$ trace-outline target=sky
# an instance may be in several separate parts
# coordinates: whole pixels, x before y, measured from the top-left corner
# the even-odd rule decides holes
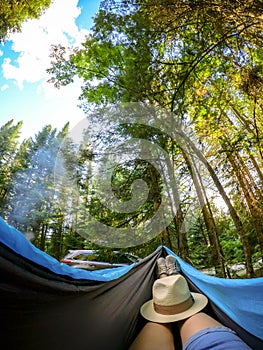
[[[50,67],[50,48],[52,44],[61,44],[65,46],[80,44],[88,33],[93,24],[93,17],[99,9],[100,0],[53,0],[51,5],[39,19],[29,20],[23,24],[21,32],[12,34],[7,38],[4,44],[0,44],[0,127],[12,119],[15,125],[18,121],[23,121],[20,138],[22,140],[29,137],[33,137],[45,126],[50,124],[59,130],[69,121],[71,129],[86,116],[79,106],[78,98],[81,92],[81,82],[78,78],[70,85],[57,89],[47,81],[50,77],[45,70]]]

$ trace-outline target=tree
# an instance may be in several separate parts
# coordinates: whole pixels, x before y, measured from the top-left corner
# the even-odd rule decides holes
[[[12,177],[18,170],[20,166],[18,163],[20,163],[18,159],[20,158],[19,153],[21,153],[17,150],[18,144],[19,134],[22,126],[22,122],[19,122],[15,125],[13,125],[13,120],[11,120],[0,128],[0,176],[0,209],[4,214],[4,208],[7,197],[12,186]],[[21,145],[20,151],[27,145]]]
[[[262,251],[262,230],[259,219],[262,214],[262,124],[262,89],[263,75],[262,66],[263,52],[261,43],[262,19],[262,1],[250,2],[200,1],[180,1],[141,0],[137,1],[105,1],[96,17],[92,34],[86,41],[81,48],[72,52],[69,60],[64,59],[66,49],[60,46],[54,47],[53,54],[54,62],[49,71],[52,76],[50,80],[58,86],[69,83],[76,74],[84,79],[82,100],[99,104],[139,101],[161,107],[174,113],[175,125],[180,125],[182,129],[190,126],[196,135],[194,142],[184,137],[193,153],[193,163],[198,159],[205,165],[213,182],[213,191],[216,189],[225,202],[242,242],[245,255],[248,275],[253,276],[252,258],[254,254],[258,254],[258,247]],[[203,211],[206,225],[218,259],[221,253],[220,240],[208,193],[208,189],[201,185],[203,199],[206,206]],[[198,188],[198,178],[193,171],[187,153],[183,158],[189,172],[188,181]],[[175,166],[182,158],[183,148],[180,156],[174,155]],[[249,241],[259,241],[255,249]],[[247,217],[252,225],[247,226]]]
[[[51,222],[54,229],[54,220],[53,216],[55,211],[56,203],[54,196],[54,167],[58,151],[63,137],[67,134],[69,125],[67,123],[62,131],[58,132],[49,125],[45,127],[36,135],[35,139],[31,139],[25,150],[23,143],[20,148],[26,164],[13,174],[12,179],[13,185],[9,192],[9,201],[7,207],[6,215],[9,222],[21,231],[25,233],[30,232],[34,235],[34,244],[41,249],[45,251],[49,240],[48,234],[52,237]],[[59,256],[60,252],[53,252],[55,256]]]
[[[9,33],[21,30],[21,26],[23,22],[29,19],[38,18],[41,16],[45,9],[46,9],[51,5],[51,0],[32,0],[28,1],[24,0],[0,0],[0,40],[4,40],[4,39]]]

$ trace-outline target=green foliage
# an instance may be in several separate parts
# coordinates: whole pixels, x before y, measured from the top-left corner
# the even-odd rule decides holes
[[[202,217],[198,217],[194,219],[187,233],[190,254],[189,259],[192,264],[197,268],[212,267],[211,252],[209,246],[205,225]]]
[[[77,234],[80,227],[83,231],[89,222],[82,208],[88,208],[95,218],[111,226],[126,227],[148,221],[162,200],[160,193],[162,188],[159,174],[149,163],[138,160],[128,161],[116,167],[112,177],[112,188],[117,198],[123,202],[132,199],[132,185],[137,179],[142,179],[148,184],[149,196],[140,211],[127,214],[114,213],[101,204],[95,192],[91,162],[96,162],[97,153],[91,149],[92,141],[97,141],[101,148],[111,145],[113,150],[118,138],[144,139],[156,144],[170,154],[173,160],[174,173],[178,180],[178,200],[181,206],[167,230],[149,242],[133,249],[141,256],[146,255],[163,242],[168,242],[179,255],[181,254],[197,267],[210,266],[220,261],[225,265],[244,261],[251,277],[253,275],[252,260],[263,255],[263,229],[262,228],[263,173],[262,174],[263,150],[262,141],[263,117],[262,117],[262,61],[263,60],[262,35],[262,1],[230,2],[229,1],[161,1],[162,0],[104,1],[95,19],[93,30],[80,49],[69,49],[59,45],[53,47],[52,66],[48,69],[50,81],[59,87],[73,81],[76,75],[83,79],[82,106],[88,110],[86,102],[93,103],[99,116],[99,106],[112,105],[115,103],[140,102],[163,108],[174,113],[174,121],[177,128],[179,124],[182,132],[185,128],[192,130],[193,139],[185,137],[185,147],[180,146],[166,135],[148,126],[142,128],[141,125],[123,125],[116,130],[116,120],[112,114],[112,124],[82,148],[77,149],[70,143],[65,144],[63,151],[67,172],[75,179],[74,186],[61,181],[61,191],[51,200],[41,196],[35,183],[41,183],[49,197],[52,192],[48,157],[45,167],[38,161],[43,156],[42,149],[58,149],[57,143],[67,132],[67,128],[59,134],[48,125],[35,140],[24,144],[19,152],[16,150],[17,131],[10,123],[0,130],[0,138],[2,137],[1,188],[5,194],[21,205],[22,188],[10,188],[10,179],[15,174],[21,181],[27,183],[29,196],[26,197],[28,205],[34,197],[38,201],[37,213],[33,209],[19,217],[5,205],[5,212],[25,229],[29,221],[37,234],[36,243],[44,249],[47,247],[54,256],[58,257],[70,248],[90,247],[94,243],[84,240]],[[220,196],[226,204],[228,212],[219,211],[212,197]],[[182,224],[185,219],[191,223],[186,233]],[[28,169],[28,180],[18,170],[23,168]],[[88,116],[94,124],[101,123],[89,113]],[[208,171],[200,170],[197,159],[201,160],[204,168]],[[4,185],[4,179],[8,179],[9,188]],[[107,137],[106,129],[112,130]],[[201,208],[196,208],[198,200]],[[36,155],[33,162],[32,154]],[[69,50],[69,59],[66,59]]]
[[[232,227],[222,229],[220,221],[216,220],[217,211],[203,211],[205,227],[195,224],[187,234],[191,259],[200,264],[205,261],[210,264],[210,257],[220,256],[227,261],[243,258],[243,252],[252,276],[251,260],[254,249],[250,247],[252,242],[258,242],[262,255],[263,251],[263,233],[258,221],[262,211],[262,158],[262,88],[262,49],[260,32],[262,28],[262,2],[189,1],[183,2],[174,0],[167,2],[158,0],[120,1],[103,1],[102,7],[96,17],[93,32],[80,49],[72,52],[69,60],[63,60],[65,48],[54,47],[54,62],[49,71],[55,84],[67,84],[76,74],[84,79],[82,100],[99,104],[139,101],[153,104],[174,112],[177,120],[181,120],[182,128],[190,125],[196,134],[199,151],[193,142],[190,147],[195,152],[203,151],[202,160],[209,171],[213,181],[200,178],[194,180],[195,172],[190,158],[175,147],[170,148],[176,166],[185,169],[181,178],[184,182],[179,186],[181,200],[188,195],[186,183],[191,184],[193,180],[201,201],[211,202],[207,192],[216,192],[215,185],[225,201],[230,212]],[[144,138],[143,131],[132,128],[134,137]],[[178,241],[180,241],[180,219],[174,226]],[[122,185],[119,189],[125,199],[129,194]],[[205,245],[196,246],[201,234]],[[108,217],[109,213],[101,212],[102,217]],[[209,182],[208,189],[202,182]],[[170,240],[176,242],[176,237]]]
[[[0,0],[0,39],[4,39],[10,32],[19,31],[23,22],[29,19],[38,18],[42,15],[43,11],[49,7],[51,3],[51,0]]]
[[[22,122],[17,123],[17,125],[13,125],[13,119],[8,122],[0,128],[0,181],[0,209],[3,216],[4,212],[4,209],[12,188],[13,187],[12,180],[15,174],[22,168],[27,166],[27,160],[25,156],[29,145],[29,141],[25,140],[19,148],[18,145],[19,133],[22,126]]]

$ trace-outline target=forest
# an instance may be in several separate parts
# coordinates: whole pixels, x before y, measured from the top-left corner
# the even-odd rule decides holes
[[[57,45],[52,47],[49,83],[59,88],[72,82],[75,77],[81,77],[83,84],[80,102],[88,121],[75,129],[84,138],[76,143],[68,123],[59,131],[48,125],[32,138],[21,141],[19,135],[23,122],[16,124],[11,120],[0,128],[0,215],[27,236],[35,246],[58,259],[62,258],[69,249],[77,249],[99,247],[106,250],[120,248],[144,257],[160,245],[164,244],[187,262],[199,269],[214,268],[217,276],[232,278],[230,266],[237,263],[244,263],[246,270],[245,278],[259,277],[263,271],[255,271],[255,263],[263,257],[263,89],[263,1],[129,0],[109,0],[101,2],[100,11],[95,15],[93,30],[79,49]]]

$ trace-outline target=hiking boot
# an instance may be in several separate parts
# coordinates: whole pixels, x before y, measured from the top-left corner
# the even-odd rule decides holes
[[[160,277],[160,275],[165,274],[167,275],[167,271],[166,262],[164,258],[162,257],[161,257],[157,259],[157,275],[159,279]]]
[[[175,257],[171,255],[167,255],[165,259],[165,262],[167,270],[167,274],[168,276],[176,274],[178,274],[178,271],[176,265],[176,261]]]

